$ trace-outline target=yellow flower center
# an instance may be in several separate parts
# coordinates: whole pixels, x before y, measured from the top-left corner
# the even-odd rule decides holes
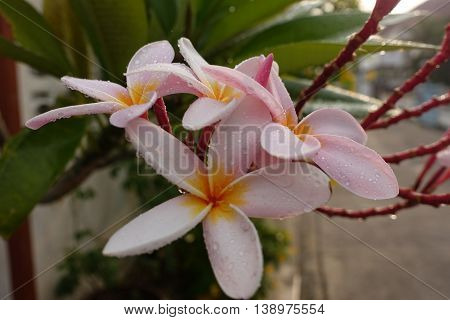
[[[302,123],[304,124],[298,126],[293,129],[294,134],[301,140],[304,141],[305,137],[305,135],[312,134],[312,130],[311,126],[306,123]]]
[[[212,90],[212,94],[208,97],[217,100],[224,103],[227,103],[234,99],[238,98],[241,96],[239,92],[233,88],[229,86],[221,84],[220,84],[216,81],[214,81],[210,83],[210,89]]]
[[[120,94],[117,98],[120,102],[120,103],[126,107],[130,107],[134,105],[143,104],[149,101],[149,94],[157,89],[160,83],[155,82],[151,82],[146,84],[137,83],[132,87],[128,88],[128,94]]]

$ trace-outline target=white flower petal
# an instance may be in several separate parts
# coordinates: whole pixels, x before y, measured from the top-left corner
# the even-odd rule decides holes
[[[300,160],[307,159],[314,155],[320,149],[320,144],[317,139],[310,135],[301,135],[303,141],[298,137],[288,128],[282,125],[276,123],[272,123],[264,127],[261,138],[261,145],[263,149],[273,156],[287,160]]]
[[[285,125],[287,123],[286,112],[270,92],[252,78],[241,72],[233,69],[217,66],[209,65],[203,67],[203,69],[207,75],[219,82],[241,91],[247,94],[255,97],[265,104],[272,116],[274,120]]]
[[[302,213],[309,212],[326,203],[329,199],[331,195],[329,182],[329,178],[319,169],[312,165],[299,162],[282,162],[252,172],[235,181],[225,190],[224,199],[239,208],[249,217],[266,218],[274,218],[278,219],[290,217],[298,215]]]
[[[104,113],[109,114],[113,113],[119,110],[123,107],[120,104],[111,102],[100,102],[98,103],[87,104],[81,105],[71,106],[55,109],[39,115],[29,120],[25,124],[25,126],[31,129],[35,130],[49,123],[60,119],[69,118],[73,116],[87,115],[94,114],[100,114]]]
[[[122,104],[129,101],[129,97],[127,89],[115,83],[105,81],[81,79],[66,76],[60,79],[69,89],[78,91],[86,95],[98,100],[108,102],[114,102]]]
[[[236,209],[229,208],[224,212],[217,208],[213,208],[211,213],[203,220],[204,236],[209,258],[216,278],[223,291],[229,296],[236,299],[248,299],[254,294],[260,285],[263,271],[263,262],[262,251],[258,235],[254,226],[248,218]]]
[[[232,114],[220,122],[212,135],[208,151],[207,160],[210,177],[210,184],[213,185],[215,195],[224,187],[237,178],[247,173],[250,166],[255,160],[256,154],[260,149],[260,138],[262,129],[266,124],[271,122],[271,118],[270,114],[261,102],[253,97],[247,95]]]
[[[208,63],[201,56],[194,47],[189,39],[185,38],[180,38],[178,42],[179,47],[181,55],[182,55],[188,64],[194,72],[201,82],[209,86],[209,78],[202,69],[202,67],[208,65]]]
[[[120,256],[136,255],[145,253],[149,253],[166,245],[179,238],[200,223],[211,209],[211,205],[200,199],[191,195],[183,195],[167,201],[142,214],[120,229],[110,238],[103,251],[104,254],[110,256]]]
[[[333,109],[325,108],[313,112],[307,116],[300,122],[300,126],[305,124],[310,126],[313,135],[318,134],[322,134],[346,137],[360,144],[366,144],[367,140],[367,134],[356,119],[352,115],[345,111],[338,109]]]
[[[142,118],[138,118],[128,123],[126,130],[128,138],[148,164],[154,168],[158,174],[162,175],[171,182],[185,190],[204,199],[208,193],[208,184],[207,171],[203,162],[184,144],[179,140],[158,126]]]
[[[335,180],[345,188],[359,196],[366,198],[375,200],[392,198],[397,196],[399,189],[398,183],[395,175],[390,166],[383,160],[381,156],[371,149],[348,138],[329,135],[317,135],[316,138],[320,140],[321,148],[313,158],[313,161],[333,179]]]
[[[145,113],[152,107],[155,102],[157,98],[157,94],[154,92],[151,96],[150,101],[146,103],[138,105],[133,105],[127,108],[122,109],[112,114],[110,118],[110,123],[115,126],[121,128],[125,128],[129,122],[139,117]]]
[[[225,118],[233,112],[240,103],[241,99],[233,99],[228,103],[224,103],[214,99],[203,97],[204,98],[199,98],[191,104],[184,114],[182,122],[184,128],[191,130],[198,130],[207,126],[215,123]]]
[[[164,63],[155,64],[149,65],[126,74],[127,77],[136,74],[143,74],[148,80],[148,82],[156,84],[156,89],[159,97],[177,93],[187,93],[194,94],[198,96],[207,96],[212,94],[211,90],[196,78],[194,74],[190,70],[190,69],[183,65],[174,63],[170,64]]]

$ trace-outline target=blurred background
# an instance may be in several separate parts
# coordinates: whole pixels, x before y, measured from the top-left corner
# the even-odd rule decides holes
[[[173,244],[150,255],[119,260],[101,256],[102,245],[114,231],[134,216],[175,195],[178,191],[143,165],[125,144],[120,130],[109,127],[105,118],[65,120],[40,134],[21,130],[20,139],[10,140],[28,118],[51,108],[87,101],[85,97],[67,91],[58,79],[64,74],[122,82],[127,61],[140,46],[151,41],[168,38],[174,45],[180,36],[188,36],[209,62],[233,66],[251,55],[273,53],[294,100],[327,61],[334,57],[345,44],[348,37],[362,26],[375,2],[368,0],[292,1],[247,0],[243,1],[170,0],[12,1],[0,0],[1,32],[0,44],[1,92],[1,145],[5,159],[11,149],[22,160],[6,168],[11,174],[0,185],[0,230],[3,236],[14,234],[9,242],[0,238],[0,297],[52,299],[73,298],[172,299],[225,298],[216,283],[207,259],[201,232],[198,228]],[[395,216],[374,217],[364,221],[327,217],[313,212],[289,221],[257,222],[265,257],[265,273],[263,285],[255,298],[312,299],[439,299],[450,295],[450,209],[420,206]],[[307,104],[306,112],[323,107],[344,108],[359,118],[376,106],[435,53],[450,17],[450,0],[403,0],[383,22],[383,30],[358,52],[358,58],[334,79],[331,85]],[[383,155],[436,141],[450,125],[450,110],[447,106],[430,111],[419,119],[384,130],[370,131],[368,145]],[[400,101],[397,108],[410,108],[448,91],[450,65],[446,64],[435,71],[430,79]],[[388,203],[363,200],[336,186],[331,205],[357,209],[384,205]],[[401,185],[410,185],[421,169],[423,159],[414,159],[393,166]],[[168,98],[167,105],[177,134],[181,134],[179,119],[192,97]],[[22,287],[32,274],[36,279]],[[448,184],[441,191],[450,191]],[[46,172],[49,163],[53,169]]]

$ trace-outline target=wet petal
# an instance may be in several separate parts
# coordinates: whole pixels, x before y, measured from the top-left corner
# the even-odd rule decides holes
[[[271,122],[271,118],[270,114],[261,102],[253,97],[246,96],[233,113],[224,120],[217,126],[211,139],[208,151],[207,160],[210,177],[210,183],[214,190],[214,194],[217,194],[232,181],[241,176],[247,173],[250,166],[255,160],[257,151],[260,151],[260,138],[262,129],[266,124]]]
[[[213,124],[225,118],[233,112],[240,103],[241,99],[233,99],[228,103],[224,103],[214,99],[204,97],[198,99],[192,103],[186,111],[183,117],[182,123],[185,128],[189,130],[197,130],[209,125]]]
[[[247,94],[255,97],[265,104],[272,116],[274,120],[283,124],[286,124],[286,112],[274,97],[273,95],[257,82],[243,73],[236,70],[224,67],[208,65],[202,68],[209,76],[222,83],[242,91]]]
[[[317,139],[310,135],[301,135],[303,141],[298,137],[288,128],[282,125],[276,123],[272,123],[264,127],[261,138],[261,147],[273,156],[283,159],[290,160],[295,160],[306,159],[314,155],[320,149],[320,144]]]
[[[82,79],[65,76],[61,80],[69,89],[78,91],[97,100],[125,104],[129,101],[129,97],[127,89],[117,84],[110,82],[105,81],[93,80]]]
[[[272,70],[266,87],[269,91],[286,111],[287,121],[288,126],[294,126],[297,124],[298,120],[297,114],[295,110],[293,102],[284,84],[279,76],[275,66],[272,66]]]
[[[130,73],[127,73],[127,77],[136,74],[141,74],[147,78],[148,82],[154,84],[159,97],[177,93],[188,93],[207,96],[212,94],[209,88],[199,81],[190,70],[190,69],[183,65],[174,63],[170,64],[162,63],[145,66]]]
[[[127,73],[132,72],[148,65],[159,63],[170,63],[174,60],[175,53],[172,47],[168,41],[162,40],[164,41],[159,41],[148,44],[139,49],[131,59],[127,68]],[[127,77],[127,83],[129,88],[136,84],[136,82],[141,83],[147,83],[148,81],[145,74],[135,74]]]
[[[148,103],[138,105],[134,105],[130,107],[122,109],[112,114],[110,118],[110,123],[115,126],[121,128],[125,128],[130,121],[140,117],[140,116],[148,111],[152,107],[155,102],[157,98],[157,94],[153,93]]]
[[[145,253],[149,253],[162,247],[181,237],[201,222],[210,210],[211,206],[206,202],[192,195],[183,195],[167,201],[142,214],[120,229],[110,238],[102,253],[109,256],[121,256],[136,255]]]
[[[258,56],[252,57],[243,61],[237,65],[236,64],[235,69],[241,72],[254,79],[260,67],[265,58],[262,54],[261,56]]]
[[[180,38],[178,42],[180,53],[199,79],[200,81],[209,86],[209,78],[202,69],[202,67],[208,65],[208,63],[201,56],[193,46],[190,40],[186,38]]]
[[[239,208],[249,217],[266,218],[284,218],[298,215],[302,213],[309,212],[326,203],[329,199],[331,195],[329,183],[329,179],[321,170],[314,166],[309,164],[298,162],[288,162],[284,161],[252,172],[235,181],[226,189],[224,199]]]
[[[437,153],[437,159],[439,163],[443,166],[448,167],[450,167],[450,148],[447,148]]]
[[[260,168],[286,161],[279,158],[273,156],[263,149],[264,148],[259,148],[258,153],[257,151],[254,163],[255,168]]]
[[[345,188],[359,196],[370,199],[388,199],[397,196],[399,189],[397,180],[394,173],[389,165],[383,160],[381,156],[374,151],[348,138],[328,135],[317,135],[321,145],[319,152],[313,157],[313,161],[333,179],[339,183]]]
[[[204,236],[209,258],[216,278],[223,291],[229,296],[236,299],[248,299],[253,295],[260,285],[263,271],[263,262],[262,251],[258,235],[254,226],[248,218],[236,209],[229,208],[223,211],[216,207],[211,212],[203,221]]]
[[[367,140],[367,135],[356,119],[349,113],[339,109],[321,109],[311,113],[301,121],[300,125],[309,125],[313,134],[322,134],[340,136],[348,138],[360,144],[365,144]]]
[[[207,172],[204,163],[184,144],[172,135],[168,133],[160,127],[142,118],[138,118],[129,122],[126,128],[128,138],[148,164],[154,168],[158,174],[162,175],[171,182],[183,189],[193,194],[205,199],[208,192],[208,185]]]
[[[35,130],[49,123],[60,119],[83,115],[98,114],[106,113],[107,114],[113,113],[121,109],[122,107],[120,104],[111,102],[100,102],[96,103],[81,105],[71,106],[55,109],[39,115],[29,120],[25,123],[25,126],[31,129]]]

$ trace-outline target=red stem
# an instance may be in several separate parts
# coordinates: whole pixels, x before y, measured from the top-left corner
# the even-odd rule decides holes
[[[330,217],[337,216],[350,218],[363,219],[374,216],[391,215],[396,213],[400,210],[412,207],[418,204],[407,201],[406,201],[383,207],[372,208],[360,210],[349,210],[342,208],[335,208],[326,206],[318,208],[317,211],[325,214]]]
[[[194,137],[191,131],[187,131],[187,136],[183,139],[183,143],[191,149],[191,151],[195,151],[195,144]]]
[[[379,120],[371,124],[366,130],[370,130],[382,128],[386,128],[403,120],[408,119],[413,117],[417,117],[430,110],[441,106],[450,103],[450,92],[438,97],[435,97],[428,101],[415,108],[402,110],[398,115],[389,118],[384,120]]]
[[[395,89],[391,96],[376,110],[369,114],[361,123],[363,128],[368,128],[390,109],[394,107],[398,100],[404,96],[407,93],[413,90],[416,86],[425,81],[431,72],[438,66],[446,61],[450,55],[450,23],[446,28],[446,32],[439,52],[425,63],[414,75],[399,87]]]
[[[435,173],[429,180],[428,182],[422,190],[423,193],[429,193],[433,191],[434,190],[435,182],[440,179],[441,176],[445,173],[447,169],[444,167],[440,167]]]
[[[450,204],[450,193],[444,194],[427,194],[419,192],[414,191],[410,189],[401,188],[399,192],[399,197],[407,200],[412,201],[417,203],[430,205],[438,207],[443,204]]]
[[[412,188],[412,190],[413,190],[417,191],[421,184],[425,176],[431,168],[435,162],[436,160],[436,155],[434,154],[432,155],[431,155],[425,164],[421,172],[417,178]]]
[[[369,37],[377,32],[379,23],[383,18],[386,15],[397,5],[400,0],[378,0],[369,18],[359,32],[352,36],[346,46],[344,47],[336,58],[325,66],[320,75],[317,76],[311,85],[300,93],[299,100],[296,105],[296,112],[299,113],[307,101],[315,95],[321,89],[326,86],[327,82],[332,75],[350,61],[354,60],[355,53],[358,48],[367,41]]]
[[[391,163],[397,164],[405,160],[430,154],[434,154],[450,145],[450,134],[448,131],[442,138],[435,142],[431,144],[417,147],[396,153],[388,155],[383,156],[383,158],[386,162]]]
[[[172,129],[167,111],[166,105],[165,104],[163,98],[158,98],[153,108],[155,115],[160,126],[166,131],[170,133],[172,133]]]
[[[197,155],[198,155],[200,159],[204,160],[206,151],[213,132],[214,130],[214,125],[204,127],[200,135],[197,145]]]

